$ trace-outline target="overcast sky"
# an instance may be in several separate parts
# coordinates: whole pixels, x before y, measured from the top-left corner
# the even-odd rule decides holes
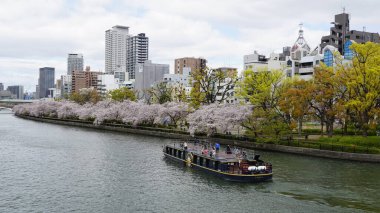
[[[272,52],[280,52],[283,46],[291,46],[297,38],[299,23],[303,22],[306,40],[313,48],[319,43],[322,35],[329,34],[329,29],[336,13],[341,13],[344,6],[351,15],[351,29],[362,30],[364,25],[369,32],[380,32],[380,22],[378,13],[380,6],[380,0],[326,0],[312,1],[288,0],[124,0],[1,0],[0,13],[0,81],[6,85],[23,85],[27,91],[34,91],[38,80],[38,68],[46,66],[56,67],[56,78],[66,73],[67,53],[84,53],[85,65],[91,66],[92,70],[104,70],[105,31],[115,25],[130,26],[130,33],[134,35],[143,32],[149,37],[149,57],[153,62],[170,64],[172,73],[174,58],[185,57],[205,57],[210,67],[230,66],[242,69],[243,55],[251,53],[255,50],[267,55]]]

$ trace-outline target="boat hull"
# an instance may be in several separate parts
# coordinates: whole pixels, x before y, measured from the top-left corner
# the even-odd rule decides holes
[[[246,174],[235,174],[227,173],[219,171],[205,167],[192,163],[191,162],[191,167],[195,169],[200,170],[218,177],[228,181],[241,182],[251,182],[251,183],[267,181],[271,180],[273,175],[272,173],[254,174],[250,175]],[[168,154],[164,152],[165,157],[174,161],[175,161],[179,162],[186,166],[186,161],[184,160]]]

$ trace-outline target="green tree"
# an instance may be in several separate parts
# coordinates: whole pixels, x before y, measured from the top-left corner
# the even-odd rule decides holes
[[[354,52],[354,57],[352,61],[352,66],[347,66],[342,69],[342,77],[348,90],[349,99],[345,105],[353,115],[363,133],[363,136],[367,136],[369,130],[378,114],[380,95],[380,44],[377,44],[370,42],[363,44],[352,44],[352,49]]]
[[[270,71],[265,69],[257,72],[250,70],[244,71],[242,80],[239,84],[239,96],[248,100],[254,106],[253,115],[242,125],[252,131],[254,131],[256,136],[260,133],[269,134],[275,134],[277,138],[282,133],[289,131],[290,124],[289,119],[289,115],[280,110],[279,101],[285,87],[286,82],[282,71],[276,70]]]
[[[167,102],[171,102],[173,100],[172,96],[174,91],[172,87],[165,82],[161,82],[154,85],[154,86],[147,91],[150,96],[153,100],[153,102],[158,102],[156,103],[162,104]]]
[[[83,88],[78,91],[80,92],[75,92],[71,94],[70,93],[69,99],[77,103],[82,105],[88,102],[94,103],[94,104],[100,101],[101,99],[101,97],[94,88]]]
[[[337,118],[338,114],[343,110],[340,99],[342,98],[341,92],[344,87],[339,79],[339,74],[338,76],[333,67],[328,67],[322,63],[319,67],[315,68],[313,81],[312,83],[312,87],[309,94],[311,96],[310,103],[310,107],[314,110],[314,115],[320,119],[321,125],[321,130],[323,135],[323,124],[326,124],[326,130],[329,137],[333,136],[334,123]]]
[[[228,98],[227,94],[234,91],[234,87],[238,79],[236,70],[226,70],[218,69],[214,70],[207,67],[206,68],[197,70],[191,72],[191,79],[192,89],[190,94],[192,106],[196,108],[203,104],[209,104],[217,102],[221,103]]]
[[[294,129],[297,125],[298,122],[298,133],[301,134],[302,130],[302,124],[305,116],[310,115],[310,104],[311,98],[310,94],[311,94],[313,88],[311,82],[296,78],[291,81],[287,83],[281,95],[280,94],[279,106],[284,115],[289,115],[289,119],[291,119],[290,126],[291,129]]]
[[[127,100],[136,101],[137,97],[136,96],[136,92],[126,87],[121,87],[121,88],[113,90],[112,89],[109,93],[110,98],[113,100],[123,102],[121,101]]]

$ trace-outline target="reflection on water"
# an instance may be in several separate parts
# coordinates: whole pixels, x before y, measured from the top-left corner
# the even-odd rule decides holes
[[[200,171],[189,168],[164,158],[162,154],[162,144],[173,142],[167,139],[107,132],[41,123],[20,119],[0,111],[0,212],[66,212],[70,211],[81,212],[251,212],[341,212],[380,211],[380,179],[379,165],[326,159],[260,151],[262,158],[271,162],[274,166],[274,174],[273,181],[255,184],[227,182]]]

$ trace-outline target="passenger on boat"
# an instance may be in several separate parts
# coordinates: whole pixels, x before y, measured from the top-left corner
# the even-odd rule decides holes
[[[232,154],[232,153],[231,149],[229,145],[227,145],[226,152],[226,154]]]
[[[202,152],[203,155],[208,155],[208,150],[206,149],[205,148]]]
[[[216,153],[218,153],[220,148],[220,144],[218,143],[215,144]]]
[[[214,147],[212,147],[212,150],[210,152],[210,157],[212,157],[216,155],[216,152]]]
[[[184,150],[187,150],[188,147],[187,142],[184,142],[183,147],[184,145]]]

